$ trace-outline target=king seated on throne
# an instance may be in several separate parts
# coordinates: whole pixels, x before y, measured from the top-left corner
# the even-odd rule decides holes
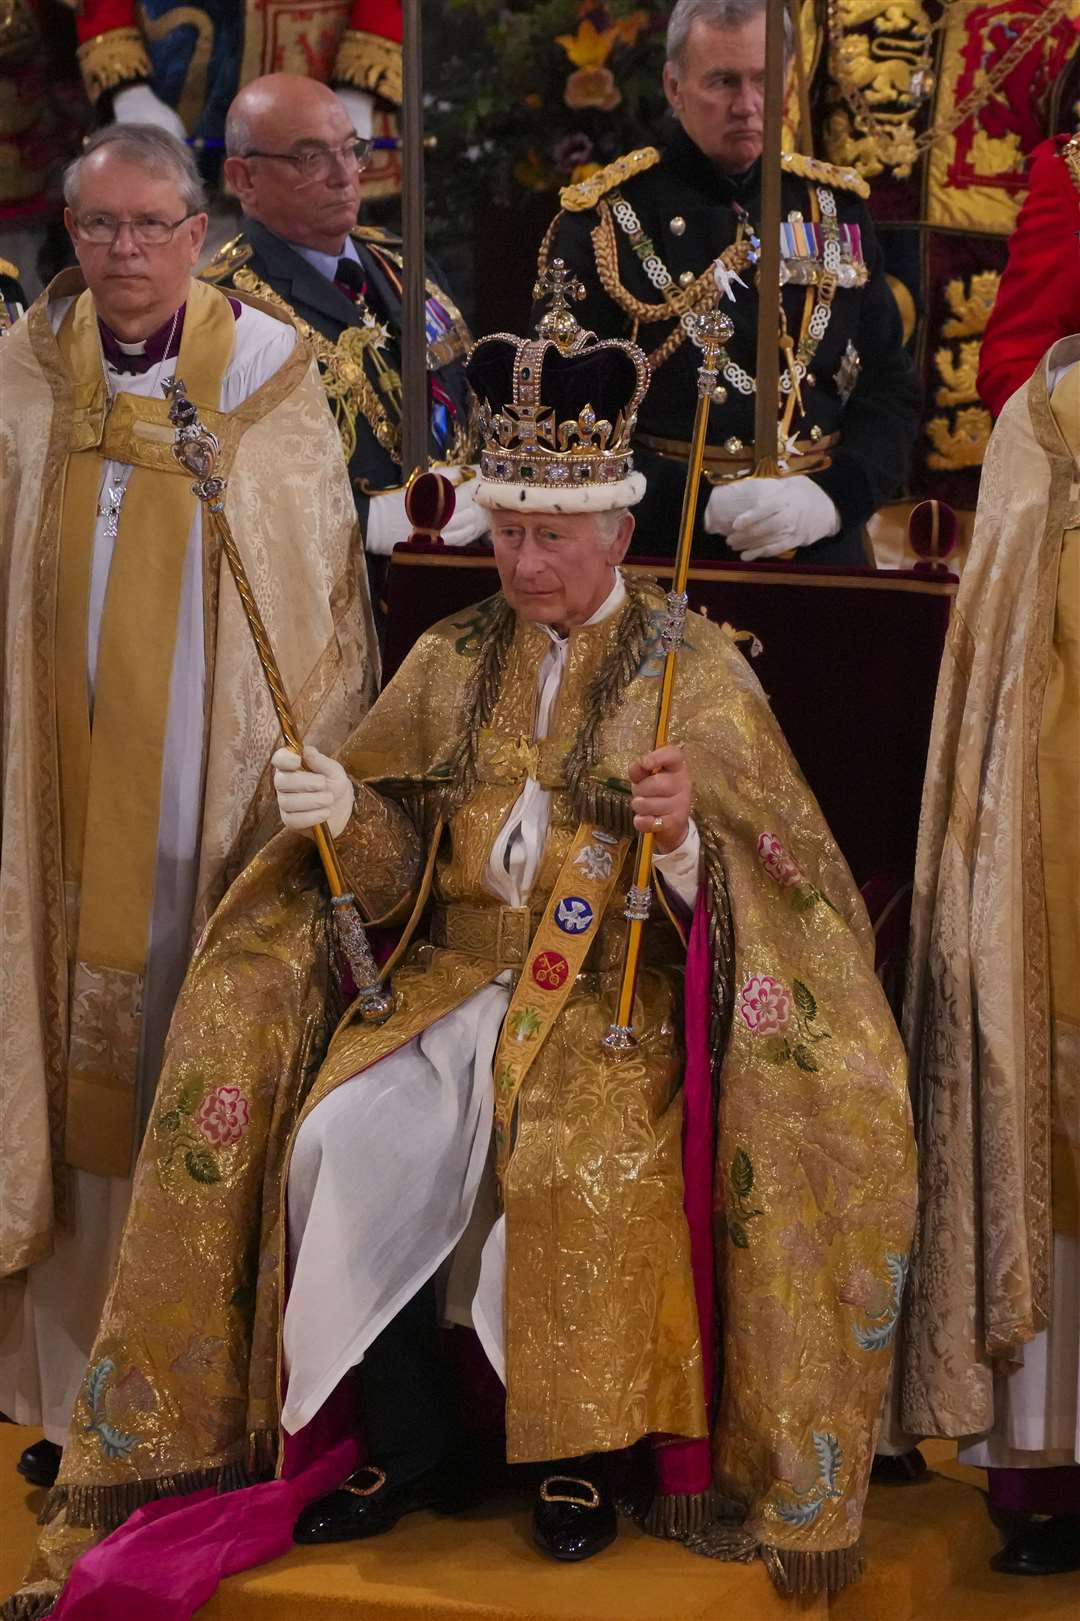
[[[868,917],[749,666],[722,628],[686,615],[668,744],[654,747],[663,639],[672,626],[662,593],[621,573],[643,487],[630,444],[649,372],[634,345],[592,341],[564,319],[555,338],[481,340],[467,366],[486,424],[476,502],[489,514],[500,592],[426,632],[336,760],[311,749],[273,756],[283,830],[239,879],[205,933],[178,1006],[120,1261],[19,1615],[46,1613],[76,1554],[120,1526],[72,1578],[106,1605],[111,1583],[190,1583],[206,1599],[241,1514],[252,1562],[300,1543],[372,1538],[422,1506],[453,1512],[484,1489],[476,1448],[464,1433],[440,1327],[472,1328],[503,1387],[506,1459],[534,1466],[533,1536],[545,1556],[583,1560],[616,1537],[613,1462],[633,1447],[648,1469],[645,1526],[735,1560],[760,1556],[784,1593],[841,1587],[858,1576],[863,1505],[913,1222],[914,1162],[901,1046],[875,975]],[[393,1011],[379,1024],[338,995],[311,826],[325,821],[370,922],[397,940],[384,969]],[[656,842],[630,1051],[615,1057],[604,1046],[621,980],[633,838],[648,830]],[[156,1537],[192,1550],[184,1574],[147,1556]],[[266,1529],[271,1501],[289,1510],[282,1534]],[[217,1484],[213,1505],[178,1494]],[[155,1514],[120,1522],[156,1498]]]

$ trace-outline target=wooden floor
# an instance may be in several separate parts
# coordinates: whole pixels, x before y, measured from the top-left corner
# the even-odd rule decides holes
[[[926,1483],[903,1488],[871,1488],[865,1527],[868,1570],[862,1583],[833,1598],[796,1606],[775,1594],[761,1565],[735,1566],[710,1562],[623,1525],[615,1546],[582,1567],[559,1567],[538,1557],[529,1540],[527,1511],[517,1501],[489,1507],[461,1521],[413,1515],[388,1536],[363,1545],[296,1550],[278,1562],[226,1581],[214,1599],[199,1611],[199,1621],[781,1621],[1076,1621],[1080,1618],[1080,1576],[1028,1579],[994,1576],[986,1565],[999,1540],[987,1516],[978,1472],[959,1468],[946,1445],[930,1443],[924,1448],[934,1468]],[[40,1433],[0,1424],[0,1583],[6,1595],[18,1582],[35,1535],[34,1515],[42,1494],[26,1488],[14,1471],[15,1457]]]

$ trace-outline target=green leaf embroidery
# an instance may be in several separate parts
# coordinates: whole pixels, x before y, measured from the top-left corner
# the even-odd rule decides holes
[[[753,1188],[753,1167],[749,1156],[743,1148],[736,1151],[731,1168],[732,1188],[737,1197],[742,1200],[748,1198]]]
[[[171,1132],[177,1130],[181,1124],[182,1116],[181,1111],[177,1108],[164,1113],[159,1119],[158,1125],[160,1129]]]
[[[797,979],[792,982],[796,1004],[800,1013],[809,1021],[815,1020],[817,1016],[817,1004],[812,992],[802,981]]]
[[[513,1035],[520,1044],[532,1039],[538,1033],[542,1026],[542,1020],[534,1009],[526,1007],[519,1010],[513,1014],[510,1022]]]
[[[792,1057],[788,1041],[783,1037],[778,1035],[764,1038],[757,1043],[757,1051],[769,1062],[779,1064],[787,1061]]]
[[[729,1217],[728,1222],[729,1234],[732,1242],[737,1248],[745,1249],[749,1248],[749,1239],[745,1228],[740,1221]]]
[[[793,1050],[793,1057],[798,1067],[805,1072],[817,1072],[819,1067],[810,1050],[802,1044],[797,1044]]]
[[[213,1184],[221,1181],[221,1172],[216,1157],[206,1149],[188,1149],[185,1155],[185,1166],[190,1176],[200,1184]]]
[[[818,904],[820,897],[818,893],[812,886],[804,885],[794,889],[791,893],[791,902],[793,909],[799,912],[809,911]]]

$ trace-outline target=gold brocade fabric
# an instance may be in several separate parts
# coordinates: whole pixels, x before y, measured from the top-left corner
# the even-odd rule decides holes
[[[1039,740],[1038,771],[1044,888],[1046,897],[1052,1033],[1052,1202],[1055,1228],[1080,1239],[1080,365],[1075,364],[1056,385],[1050,402],[1053,418],[1074,461],[1074,479],[1061,547],[1050,659]]]
[[[717,1485],[744,1508],[746,1543],[769,1551],[771,1569],[812,1582],[852,1568],[913,1227],[914,1167],[903,1054],[873,969],[870,929],[856,890],[748,666],[722,629],[690,614],[671,721],[691,768],[715,947],[712,963],[718,1144],[714,1189],[724,1373],[716,1419],[705,1413],[698,1327],[682,1198],[681,946],[670,923],[650,921],[648,963],[639,983],[640,1050],[626,1064],[608,1065],[598,1047],[613,1010],[618,973],[589,958],[521,1090],[506,1189],[507,1432],[510,1457],[538,1459],[627,1444],[646,1434],[713,1435]],[[283,834],[249,867],[211,923],[177,1008],[155,1111],[138,1170],[132,1216],[33,1574],[43,1578],[78,1520],[91,1540],[146,1499],[189,1483],[233,1485],[258,1473],[275,1441],[284,1175],[298,1124],[342,1082],[398,1047],[493,978],[498,962],[430,945],[422,923],[394,980],[395,1012],[381,1028],[342,1018],[327,1045],[326,919],[309,847]],[[446,817],[433,884],[438,906],[495,907],[481,880],[495,836],[526,780],[537,676],[549,639],[491,600],[426,632],[341,755],[352,776],[398,808],[389,823],[355,818],[341,845],[350,872],[376,864],[385,878],[378,904],[400,916],[415,892],[423,847]],[[550,831],[529,906],[543,904],[582,819],[615,833],[628,825],[628,764],[651,746],[656,710],[662,597],[634,585],[622,614],[573,634],[543,767],[552,791]]]
[[[1077,978],[1061,977],[1076,928],[1077,838],[1075,591],[1076,461],[1049,406],[1045,362],[1001,412],[984,466],[974,537],[953,615],[939,682],[920,825],[905,1013],[919,1149],[920,1213],[899,1356],[902,1424],[911,1434],[957,1436],[985,1433],[994,1427],[994,1358],[1013,1358],[1048,1323],[1054,1155],[1076,1131],[1076,1026],[1068,1016]],[[1068,758],[1047,779],[1046,815],[1040,816],[1041,775],[1060,746]],[[1068,338],[1050,353],[1061,364],[1080,356],[1080,339]]]
[[[6,1151],[0,1158],[0,1273],[15,1273],[49,1253],[57,1208],[63,1215],[63,1151],[73,940],[65,906],[60,783],[57,768],[56,624],[61,520],[70,450],[95,442],[101,426],[65,368],[50,322],[50,303],[84,290],[80,272],[59,276],[5,340],[0,356],[0,477],[4,489],[0,542],[7,621],[2,645],[4,726],[0,919],[4,966],[0,982],[0,1105]],[[316,370],[300,344],[276,374],[218,422],[229,479],[225,507],[261,608],[299,725],[325,747],[338,747],[368,705],[376,681],[377,659],[351,490]],[[232,880],[275,829],[276,817],[268,761],[281,735],[251,637],[226,561],[208,538],[204,547],[206,749],[193,939]]]

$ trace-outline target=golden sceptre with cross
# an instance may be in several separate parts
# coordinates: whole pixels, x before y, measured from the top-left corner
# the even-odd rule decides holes
[[[197,406],[185,395],[183,381],[176,377],[162,386],[170,402],[169,417],[176,429],[173,456],[196,480],[192,487],[225,554],[242,605],[286,745],[302,758],[304,748],[288,702],[280,670],[233,534],[223,511],[226,481],[213,473],[220,447],[217,437],[200,422]],[[363,924],[354,894],[347,887],[329,827],[318,823],[312,831],[329,887],[335,938],[342,963],[348,970],[358,997],[360,1015],[366,1022],[381,1023],[393,1012],[393,995],[384,987]]]

